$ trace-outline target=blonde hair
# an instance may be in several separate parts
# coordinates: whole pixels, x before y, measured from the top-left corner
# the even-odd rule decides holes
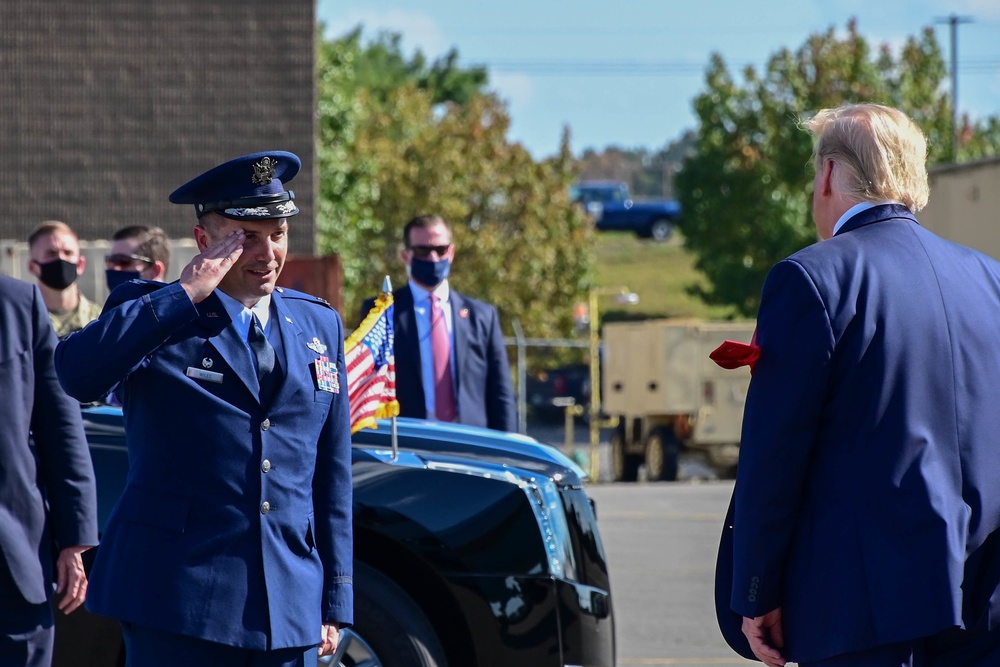
[[[824,160],[834,160],[847,174],[841,183],[847,194],[861,201],[876,203],[895,200],[916,213],[926,205],[929,193],[926,165],[927,146],[925,136],[917,125],[905,114],[897,109],[875,104],[857,104],[822,110],[802,124],[815,137],[814,158],[816,169],[821,169]]]
[[[69,235],[78,242],[78,236],[72,228],[67,224],[61,221],[55,220],[49,220],[41,223],[29,234],[28,241],[29,248],[33,248],[36,241],[44,236],[60,233],[64,233]]]

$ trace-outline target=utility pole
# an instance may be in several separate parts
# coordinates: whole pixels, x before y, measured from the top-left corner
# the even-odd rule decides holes
[[[961,17],[952,13],[949,17],[935,19],[935,23],[948,23],[950,27],[950,34],[951,60],[950,64],[951,74],[952,135],[952,162],[957,164],[960,133],[958,122],[958,87],[957,64],[957,24],[974,22],[971,17]]]

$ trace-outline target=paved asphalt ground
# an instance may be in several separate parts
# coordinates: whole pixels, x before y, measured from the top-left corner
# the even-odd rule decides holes
[[[647,666],[696,667],[707,665],[728,666],[760,664],[742,659],[725,644],[717,625],[714,607],[714,570],[719,535],[733,485],[731,481],[705,482],[605,483],[588,485],[588,491],[596,503],[600,530],[609,561],[616,618],[618,667]]]
[[[611,483],[609,433],[603,432],[599,449],[599,483],[588,483],[588,492],[596,503],[599,524],[610,567],[613,602],[615,608],[618,667],[684,667],[761,665],[741,658],[726,645],[717,626],[714,605],[714,571],[719,536],[733,486],[733,481],[703,480],[707,471],[695,462],[681,460],[681,476],[697,478],[689,481],[667,482]],[[562,425],[529,422],[528,435],[566,451]],[[588,430],[585,424],[576,424],[573,434],[574,447],[589,458]]]

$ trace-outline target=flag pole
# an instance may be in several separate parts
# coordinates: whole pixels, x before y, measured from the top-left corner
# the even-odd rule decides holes
[[[397,419],[396,415],[391,415],[391,443],[392,453],[391,460],[395,463],[398,459],[399,448],[398,445]],[[383,294],[391,294],[392,290],[390,277],[386,275],[383,283],[382,290]]]

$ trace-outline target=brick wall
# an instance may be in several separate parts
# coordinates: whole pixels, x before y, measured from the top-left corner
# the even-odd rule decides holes
[[[291,252],[308,255],[314,252],[315,206],[314,46],[316,25],[314,0],[169,0],[3,0],[0,4],[0,239],[22,240],[42,220],[57,219],[67,222],[86,240],[108,239],[115,229],[130,224],[162,225],[173,238],[188,238],[195,219],[193,207],[171,205],[166,198],[173,189],[212,166],[238,155],[269,149],[291,150],[303,159],[303,169],[290,185],[302,212],[292,220]]]

